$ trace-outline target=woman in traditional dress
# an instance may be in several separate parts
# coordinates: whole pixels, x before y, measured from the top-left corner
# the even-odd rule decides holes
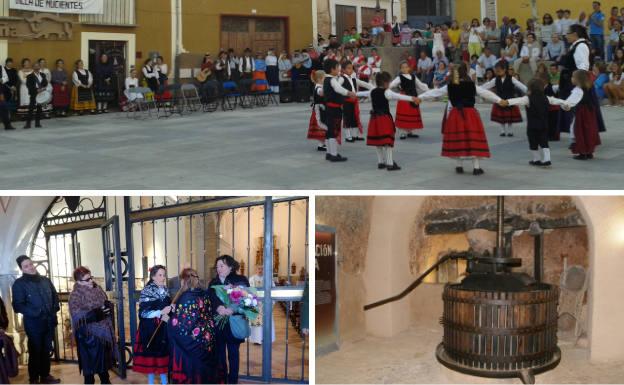
[[[211,300],[208,293],[201,287],[197,272],[190,268],[185,268],[179,276],[181,285],[180,291],[169,321],[167,327],[170,344],[170,362],[169,366],[171,383],[184,383],[207,384],[224,383],[225,377],[224,367],[219,365],[216,344],[216,328],[211,312]]]
[[[25,118],[28,114],[29,107],[30,103],[30,94],[27,86],[26,79],[33,72],[31,59],[24,58],[21,63],[21,68],[18,72],[19,82],[20,80],[19,97],[19,104],[16,112],[19,117]]]
[[[51,73],[51,81],[53,88],[53,97],[52,104],[57,116],[67,116],[68,109],[70,104],[70,86],[68,76],[64,66],[64,62],[61,58],[56,61],[56,68]]]
[[[77,344],[79,368],[83,375],[85,384],[95,384],[95,374],[99,375],[101,384],[111,384],[108,371],[112,368],[116,349],[115,336],[113,324],[113,308],[102,288],[95,283],[89,269],[81,266],[72,273],[75,283],[69,298],[69,308],[74,336]]]
[[[160,323],[169,321],[169,314],[171,310],[171,299],[165,284],[167,279],[165,266],[157,265],[150,269],[149,280],[141,292],[139,303],[139,326],[137,330],[136,341],[134,349],[134,355],[133,370],[137,372],[147,374],[149,384],[155,384],[155,375],[159,375],[162,384],[166,384],[169,367],[169,350],[167,328]],[[158,330],[154,337],[152,338],[157,329]]]
[[[95,74],[95,97],[97,104],[97,113],[99,114],[108,112],[108,104],[115,99],[114,94],[113,80],[114,70],[113,65],[106,54],[102,54],[97,64]]]
[[[75,64],[75,69],[72,76],[72,81],[74,86],[72,90],[71,104],[71,109],[77,112],[81,116],[86,110],[93,114],[95,113],[96,105],[92,88],[93,84],[93,76],[90,71],[84,68],[84,62],[81,60],[77,60]]]

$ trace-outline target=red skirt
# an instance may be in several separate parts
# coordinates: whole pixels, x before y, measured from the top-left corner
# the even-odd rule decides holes
[[[571,151],[575,154],[593,154],[597,146],[601,144],[598,125],[597,110],[584,105],[579,105],[576,110],[574,126],[575,143]]]
[[[136,335],[136,340],[134,348],[133,363],[133,371],[145,374],[155,373],[156,375],[168,373],[169,365],[169,355],[161,353],[146,352],[146,347],[141,344],[141,340],[140,330],[137,328]],[[161,333],[163,328],[167,329],[165,324],[161,328]]]
[[[65,108],[69,106],[71,101],[70,96],[70,85],[65,86],[63,91],[63,86],[58,84],[53,84],[53,97],[52,104],[54,108]]]
[[[443,139],[442,156],[451,158],[466,157],[490,158],[490,153],[487,138],[482,121],[479,114],[475,108],[464,108],[461,110],[453,108],[445,119],[443,130]]]
[[[404,101],[399,101],[397,105],[396,114],[396,127],[405,130],[411,131],[424,128],[422,120],[420,109],[419,107],[414,105],[410,102]]]
[[[396,128],[392,116],[388,115],[372,115],[368,126],[367,145],[376,147],[383,146],[387,146],[394,147]]]
[[[494,104],[492,108],[491,117],[491,121],[503,124],[516,123],[520,123],[523,121],[522,116],[520,110],[518,106],[506,107],[502,107],[498,104]]]
[[[350,129],[351,128],[358,128],[361,135],[363,132],[363,128],[360,117],[360,110],[359,101],[357,98],[353,99],[349,99],[351,98],[345,100],[343,107],[343,120],[344,128]]]
[[[318,122],[315,109],[313,109],[309,125],[307,139],[320,141],[322,144],[326,140],[327,134],[327,130],[321,127]]]

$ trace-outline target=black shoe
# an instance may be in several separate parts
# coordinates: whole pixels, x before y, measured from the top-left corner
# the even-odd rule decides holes
[[[42,127],[41,123],[36,123],[35,126],[37,128],[42,128]]]
[[[9,131],[12,130],[16,130],[16,128],[14,126],[10,125],[7,127],[5,127],[5,130]]]
[[[29,379],[29,384],[39,384],[39,380],[37,379]]]
[[[322,152],[326,152],[327,150],[328,149],[324,146],[318,146],[317,149],[317,151]]]
[[[327,153],[326,152],[326,156],[325,159],[329,161],[334,158],[333,157],[331,154]]]
[[[355,141],[356,140],[352,138],[348,138],[344,140],[349,143],[354,143]]]
[[[588,157],[587,156],[583,154],[580,154],[576,156],[575,155],[573,159],[578,160],[588,160]]]
[[[392,166],[387,166],[387,170],[390,171],[396,171],[401,170],[401,168],[395,161]]]
[[[407,136],[403,135],[401,135],[400,138],[400,140],[406,140],[407,138]]]
[[[515,135],[513,133],[509,133],[508,132],[507,137],[512,137]]]
[[[484,170],[480,168],[476,169],[473,170],[473,175],[477,176],[480,175],[484,174]]]
[[[331,157],[333,158],[329,160],[332,162],[345,162],[349,159],[345,157],[344,157],[339,154],[338,155]]]
[[[464,172],[464,168],[462,167],[455,167],[457,168],[455,170],[457,174],[463,174]]]
[[[31,129],[31,125],[32,124],[28,123],[24,126],[24,129]]]
[[[45,378],[41,378],[40,384],[57,384],[61,383],[61,380],[50,375],[49,375]]]
[[[419,135],[410,133],[410,134],[407,135],[408,138],[420,138],[420,136]]]
[[[528,163],[532,166],[542,166],[542,162],[540,161],[531,161]]]
[[[506,137],[506,134],[505,133],[501,133],[500,136],[501,137]]]
[[[356,137],[355,140],[358,141],[365,141],[365,138],[361,137]]]
[[[594,155],[592,154],[586,154],[587,159],[594,159]]]
[[[384,163],[378,163],[378,169],[382,170],[387,168],[386,164]]]
[[[552,162],[550,161],[546,161],[548,162],[541,162],[540,166],[543,167],[548,167],[552,166]]]

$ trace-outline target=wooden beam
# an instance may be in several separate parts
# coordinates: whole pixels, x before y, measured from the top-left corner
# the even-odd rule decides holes
[[[98,219],[93,219],[81,221],[66,223],[55,225],[45,226],[44,229],[45,235],[47,236],[59,234],[68,233],[75,231],[92,229],[101,227],[107,220],[104,218],[96,218]]]

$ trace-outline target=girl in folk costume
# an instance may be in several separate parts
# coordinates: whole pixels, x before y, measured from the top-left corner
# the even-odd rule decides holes
[[[155,95],[159,93],[158,92],[160,87],[159,72],[155,69],[153,59],[147,59],[144,64],[142,71],[144,79],[147,85]]]
[[[527,87],[515,78],[509,75],[509,71],[508,63],[500,60],[495,66],[495,78],[483,84],[481,87],[487,90],[494,89],[496,94],[503,99],[509,99],[514,98],[517,89],[524,94],[527,92]],[[512,124],[522,122],[522,116],[518,106],[514,106],[504,107],[498,104],[493,104],[491,115],[491,120],[501,125],[500,137],[513,137]]]
[[[504,100],[498,103],[504,106],[526,106],[527,118],[527,133],[530,149],[533,159],[528,163],[533,166],[544,167],[548,167],[552,165],[549,144],[549,124],[548,117],[551,98],[548,97],[545,92],[546,84],[543,79],[535,78],[529,82],[527,96],[506,100]]]
[[[134,361],[133,370],[137,372],[147,374],[149,384],[154,384],[155,375],[159,375],[162,384],[166,384],[169,365],[169,345],[166,325],[158,326],[163,322],[168,322],[171,309],[171,299],[165,285],[166,281],[166,268],[160,264],[150,268],[150,279],[141,292],[139,303],[139,325],[136,336],[136,342],[134,348]],[[150,340],[158,328],[157,332],[151,343]]]
[[[68,109],[70,104],[70,85],[67,73],[64,66],[64,62],[61,58],[56,61],[56,69],[51,72],[51,81],[53,88],[53,99],[52,103],[57,115],[62,116],[67,116]]]
[[[138,107],[134,104],[130,104],[132,103],[139,99],[139,100],[143,99],[143,94],[131,92],[131,90],[139,87],[139,81],[137,73],[137,70],[133,68],[130,72],[130,76],[125,80],[125,86],[124,95],[128,103],[126,108],[134,111]]]
[[[279,75],[278,60],[274,49],[270,49],[265,59],[266,63],[266,73],[269,86],[272,92],[279,95],[279,86],[280,82]]]
[[[376,81],[377,87],[371,91],[358,94],[360,96],[369,96],[372,103],[371,117],[368,126],[367,145],[376,147],[378,159],[378,169],[385,169],[389,171],[396,171],[401,169],[393,159],[393,150],[396,130],[393,118],[390,111],[389,100],[397,100],[417,103],[417,98],[412,96],[403,95],[393,92],[390,87],[392,77],[388,72],[383,72],[376,75]]]
[[[21,63],[21,68],[18,72],[19,81],[20,85],[19,92],[19,104],[16,112],[18,116],[25,117],[27,116],[30,103],[30,94],[26,82],[27,77],[33,72],[32,63],[30,59],[24,58]]]
[[[326,73],[323,88],[323,93],[326,103],[326,124],[328,128],[327,133],[327,142],[328,150],[326,156],[326,160],[333,162],[345,162],[347,158],[341,156],[338,152],[338,147],[341,142],[341,137],[343,110],[343,106],[345,102],[345,97],[353,98],[357,96],[354,92],[350,92],[344,88],[339,80],[341,67],[337,61],[332,59],[327,59],[324,64],[324,69]]]
[[[396,114],[396,127],[399,129],[401,141],[407,138],[417,138],[420,137],[412,132],[416,130],[423,129],[424,127],[419,106],[411,101],[400,100],[397,105]],[[413,97],[418,96],[418,92],[423,93],[429,91],[428,86],[420,81],[417,77],[412,74],[412,69],[405,60],[400,66],[401,73],[390,83],[390,89],[396,89],[400,90],[401,94]]]
[[[484,173],[480,165],[480,158],[490,158],[488,142],[482,121],[478,112],[474,107],[477,95],[496,104],[502,99],[497,95],[478,86],[469,78],[467,64],[463,62],[456,66],[454,65],[449,85],[441,88],[432,90],[420,95],[419,99],[430,99],[448,95],[451,108],[443,122],[443,141],[442,156],[457,159],[456,173],[464,174],[463,161],[466,158],[473,160],[473,175],[480,175]]]
[[[101,384],[111,384],[108,371],[112,368],[116,350],[115,334],[113,324],[113,305],[109,302],[103,289],[95,283],[88,268],[82,266],[75,269],[73,276],[75,283],[69,298],[69,308],[73,333],[76,341],[79,365],[79,369],[83,375],[85,384],[95,384],[95,374],[99,375]]]
[[[40,67],[40,72],[44,75],[50,85],[51,76],[51,72],[47,65],[47,61],[43,58],[41,58],[37,61]],[[49,102],[42,105],[42,117],[49,119],[52,115],[54,109],[51,102]]]
[[[108,112],[108,104],[115,99],[113,83],[114,68],[112,63],[107,55],[103,54],[98,62],[96,66],[95,79],[95,97],[97,104],[97,113],[99,114]]]
[[[73,85],[71,101],[71,109],[82,115],[84,111],[90,111],[92,114],[95,113],[96,105],[92,88],[93,84],[93,76],[90,71],[86,70],[84,67],[84,63],[81,59],[75,62],[75,70],[72,76]]]
[[[256,58],[254,62],[255,69],[253,73],[253,80],[254,82],[252,86],[252,91],[266,91],[268,88],[267,84],[263,83],[267,81],[266,73],[267,69],[266,61],[261,53],[257,53]]]
[[[317,148],[318,151],[327,152],[327,133],[325,100],[323,94],[323,85],[326,75],[325,71],[319,70],[314,73],[313,78],[315,85],[313,97],[314,99],[312,106],[312,113],[309,125],[307,138],[310,140],[314,140],[320,142]]]
[[[589,71],[578,70],[573,73],[572,79],[572,83],[575,87],[572,91],[569,97],[565,100],[555,98],[551,98],[551,102],[561,106],[563,110],[568,111],[575,107],[574,117],[574,121],[572,126],[575,142],[571,147],[572,152],[577,155],[573,159],[582,160],[594,159],[593,155],[597,146],[601,144],[599,118],[600,108],[599,104],[594,97],[595,93]]]
[[[376,78],[376,74],[381,73],[382,69],[382,59],[378,54],[377,49],[373,48],[371,51],[371,55],[368,59],[368,64],[371,68],[372,74],[371,73],[371,78],[374,82]]]
[[[357,141],[363,141],[363,129],[360,117],[360,110],[359,101],[357,97],[346,98],[343,107],[343,116],[346,141],[350,143]],[[357,78],[354,72],[353,64],[347,61],[344,64],[342,79],[342,86],[349,92],[357,93],[360,87],[370,89],[374,88],[371,84],[362,81]]]

